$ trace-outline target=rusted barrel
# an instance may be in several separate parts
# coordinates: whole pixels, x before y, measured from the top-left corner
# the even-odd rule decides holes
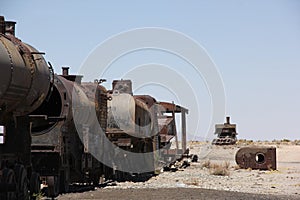
[[[255,146],[251,147],[245,147],[241,148],[237,151],[235,159],[236,159],[236,163],[242,168],[245,169],[252,168],[250,169],[270,170],[276,170],[276,148],[274,147],[262,147]]]

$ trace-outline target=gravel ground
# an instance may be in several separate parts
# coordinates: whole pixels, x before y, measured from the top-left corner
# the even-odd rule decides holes
[[[61,196],[59,199],[63,200],[76,199],[85,199],[114,200],[118,199],[127,200],[151,200],[153,199],[158,200],[162,199],[167,200],[202,200],[256,200],[295,200],[300,198],[283,196],[264,195],[245,193],[233,192],[216,190],[212,190],[197,188],[198,189],[186,188],[165,188],[155,189],[151,188],[129,189],[114,189],[110,188],[108,189],[97,189],[96,191],[92,191],[79,194],[65,195]]]
[[[246,169],[238,169],[235,160],[235,152],[242,146],[246,146],[241,144],[233,146],[213,146],[197,142],[189,142],[190,153],[199,155],[199,161],[196,163],[191,163],[191,166],[185,169],[181,169],[175,172],[164,172],[156,176],[145,182],[121,182],[114,186],[110,186],[83,193],[77,193],[61,195],[58,199],[153,199],[300,199],[300,145],[277,145],[277,170],[273,171],[265,171]],[[229,174],[225,176],[219,176],[210,174],[212,169],[203,166],[208,161],[213,164],[221,164],[226,162],[230,166],[228,170]]]

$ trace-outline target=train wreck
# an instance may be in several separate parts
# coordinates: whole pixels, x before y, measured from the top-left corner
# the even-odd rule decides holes
[[[226,122],[223,124],[216,124],[215,127],[215,133],[213,133],[217,135],[217,139],[213,139],[212,144],[215,145],[232,145],[236,143],[237,139],[237,137],[236,137],[238,134],[236,130],[236,124],[230,124],[230,117],[226,117]]]
[[[159,173],[162,168],[170,165],[188,154],[188,150],[186,142],[186,119],[187,109],[173,103],[156,101],[156,99],[148,95],[133,95],[131,80],[115,80],[111,91],[101,85],[102,81],[82,82],[82,75],[70,75],[67,67],[63,67],[61,75],[55,74],[51,64],[46,62],[42,53],[14,36],[15,22],[6,21],[0,16],[0,67],[1,73],[0,86],[0,162],[0,199],[27,199],[31,195],[39,193],[41,185],[47,187],[46,196],[55,197],[61,193],[68,192],[70,184],[76,182],[97,186],[100,180],[107,179],[124,179],[138,175]],[[181,114],[182,130],[182,146],[179,148],[175,117],[176,113]],[[129,153],[140,154],[137,160],[128,158]],[[177,146],[172,149],[171,144],[174,138]],[[111,142],[107,146],[107,141]]]

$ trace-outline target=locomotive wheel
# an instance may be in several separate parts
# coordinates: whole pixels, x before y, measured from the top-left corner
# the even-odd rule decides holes
[[[14,170],[16,175],[17,185],[17,199],[25,199],[23,200],[29,199],[28,186],[27,172],[23,165],[16,165]]]
[[[2,182],[9,184],[16,184],[16,180],[14,172],[12,169],[6,169],[8,168],[4,169],[3,168]],[[16,193],[14,192],[8,192],[4,193],[0,193],[0,199],[9,200],[15,200],[16,198]]]
[[[51,197],[55,197],[59,195],[59,180],[58,176],[49,176],[47,177],[48,191],[48,196]]]
[[[40,191],[40,177],[38,173],[34,172],[33,172],[30,179],[30,191],[31,195],[38,194]]]

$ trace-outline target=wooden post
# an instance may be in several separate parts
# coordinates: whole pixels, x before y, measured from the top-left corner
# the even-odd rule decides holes
[[[172,102],[173,104],[172,114],[173,122],[172,121],[173,125],[172,123],[174,134],[175,132],[175,136],[176,150],[176,154],[178,154],[179,150],[178,138],[176,126],[175,111],[175,106],[174,102]]]
[[[187,141],[186,134],[186,111],[183,107],[181,110],[181,119],[182,123],[181,121],[182,129],[182,148],[184,154],[186,150],[186,139]]]

